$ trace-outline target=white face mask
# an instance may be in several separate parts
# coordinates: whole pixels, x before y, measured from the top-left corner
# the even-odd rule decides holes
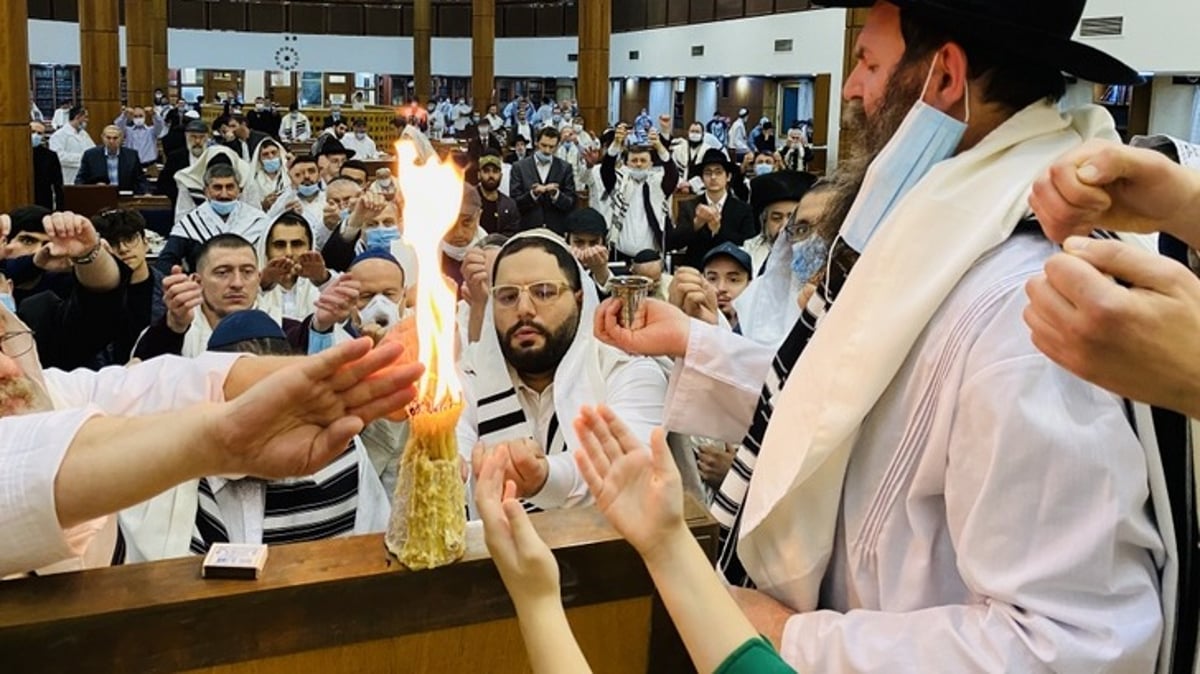
[[[362,325],[375,324],[385,329],[395,325],[399,322],[402,315],[401,307],[381,293],[375,295],[359,313]]]
[[[442,252],[455,261],[462,261],[469,250],[470,246],[453,246],[443,241],[441,243],[441,248]]]
[[[695,143],[700,143],[703,139],[703,133],[690,133],[688,138],[690,142]]]

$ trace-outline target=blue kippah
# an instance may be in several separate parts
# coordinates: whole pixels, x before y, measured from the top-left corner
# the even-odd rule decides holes
[[[229,314],[218,323],[209,339],[208,349],[213,350],[226,347],[248,340],[266,338],[287,339],[280,325],[273,320],[269,315],[259,310],[247,309]]]
[[[369,248],[354,258],[349,267],[353,267],[361,262],[370,259],[379,259],[388,261],[394,264],[403,271],[403,267],[400,263],[389,251],[379,248]]]

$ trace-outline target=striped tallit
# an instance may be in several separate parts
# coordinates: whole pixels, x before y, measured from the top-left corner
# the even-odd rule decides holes
[[[546,437],[536,437],[534,424],[527,418],[520,404],[516,388],[509,383],[507,388],[497,387],[490,391],[480,391],[480,397],[477,404],[478,412],[478,428],[479,440],[487,446],[522,438],[534,438],[545,450],[547,455],[563,453],[569,450],[560,426],[557,411],[551,418],[547,428]],[[524,502],[525,511],[535,512],[540,510],[528,502]],[[475,380],[483,384],[481,379]]]
[[[342,455],[320,471],[308,477],[266,481],[262,544],[278,544],[318,540],[352,534],[354,530],[358,504],[359,455],[353,442]],[[202,478],[198,485],[196,519],[189,550],[197,554],[204,554],[213,543],[229,542],[229,534],[220,512],[210,478]]]

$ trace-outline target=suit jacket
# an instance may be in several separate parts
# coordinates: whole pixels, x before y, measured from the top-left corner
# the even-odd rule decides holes
[[[320,130],[328,129],[334,126],[338,123],[344,123],[349,127],[349,119],[344,115],[335,120],[330,114],[324,117],[322,126]]]
[[[573,170],[567,163],[556,157],[552,159],[548,175],[545,184],[557,183],[559,187],[557,198],[548,192],[535,197],[531,188],[542,183],[534,156],[529,156],[513,165],[510,177],[510,194],[517,204],[522,216],[521,230],[524,231],[544,226],[561,235],[565,233],[565,222],[569,214],[574,210],[576,199]]]
[[[231,141],[222,143],[224,146],[229,148],[240,156],[243,156],[243,146],[247,146],[248,150],[243,158],[249,163],[253,158],[253,155],[259,144],[270,137],[269,135],[252,129],[248,138],[245,142],[237,138]]]
[[[478,163],[480,158],[486,154],[503,155],[503,149],[498,137],[494,134],[489,134],[486,145],[475,131],[468,143],[468,155],[471,160],[466,170],[465,179],[469,184],[478,184]]]
[[[148,192],[148,187],[137,151],[130,148],[121,147],[118,156],[118,190],[142,193]],[[103,146],[96,146],[85,151],[82,156],[80,167],[75,180],[76,185],[110,184],[107,161],[106,150]]]
[[[170,200],[173,208],[177,200],[178,192],[178,186],[174,178],[176,173],[181,170],[186,170],[190,165],[190,154],[186,147],[168,154],[166,161],[157,181],[156,194],[167,196]]]
[[[251,129],[262,133],[270,137],[276,137],[280,126],[281,120],[279,114],[266,110],[262,111],[254,110],[250,110],[246,115],[247,122]]]
[[[61,210],[64,204],[63,176],[60,162],[56,153],[44,146],[40,146],[33,149],[34,203],[53,211]]]
[[[677,221],[667,234],[667,245],[672,250],[678,250],[686,247],[686,252],[675,256],[676,266],[683,265],[702,270],[703,258],[708,251],[722,243],[727,241],[739,246],[758,233],[758,227],[755,221],[751,207],[728,192],[726,199],[721,211],[721,225],[715,235],[706,227],[702,227],[697,231],[694,225],[696,210],[699,205],[707,203],[707,198],[703,197],[679,204]]]

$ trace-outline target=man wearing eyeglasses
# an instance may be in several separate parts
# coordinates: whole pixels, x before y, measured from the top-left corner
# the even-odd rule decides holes
[[[396,366],[401,349],[392,344],[371,350],[365,340],[347,344],[307,359],[277,358],[242,359],[232,354],[211,354],[195,359],[166,358],[128,368],[108,368],[100,372],[42,370],[30,330],[7,308],[0,305],[0,490],[6,506],[0,510],[0,576],[66,561],[76,569],[110,513],[142,501],[178,483],[205,475],[245,474],[271,478],[309,474],[343,452],[351,437],[366,423],[407,404],[414,396],[413,383],[420,374],[420,365]],[[10,226],[9,216],[0,216],[0,242],[6,239]]]
[[[467,374],[468,406],[458,426],[459,448],[465,457],[470,452],[476,475],[485,453],[506,444],[511,458],[507,472],[530,507],[546,509],[587,505],[592,499],[571,455],[580,445],[572,427],[581,406],[602,403],[619,410],[639,437],[648,439],[651,429],[661,424],[666,388],[665,374],[654,361],[630,355],[596,342],[591,324],[599,301],[596,287],[564,242],[553,234],[531,232],[514,237],[500,250],[494,266],[490,305],[493,330],[485,326],[481,339],[464,352],[463,367]]]

